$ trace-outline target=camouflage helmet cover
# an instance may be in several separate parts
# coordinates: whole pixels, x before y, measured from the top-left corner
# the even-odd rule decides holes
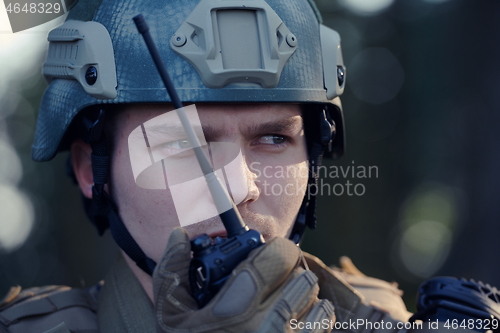
[[[187,103],[210,102],[266,102],[317,103],[340,106],[338,96],[342,93],[344,84],[342,80],[338,80],[337,70],[344,72],[338,34],[320,24],[319,15],[309,0],[266,0],[267,5],[279,18],[296,39],[298,44],[292,55],[286,60],[276,85],[264,88],[262,83],[232,81],[222,87],[208,88],[196,68],[182,56],[173,50],[172,37],[194,10],[200,1],[148,0],[121,1],[111,0],[80,0],[70,12],[68,20],[99,22],[109,34],[112,63],[98,68],[97,80],[107,79],[109,86],[116,75],[116,86],[111,94],[91,94],[83,82],[61,75],[46,75],[50,82],[41,103],[32,154],[33,159],[37,161],[51,160],[59,150],[67,148],[68,142],[64,142],[63,138],[72,121],[81,110],[93,105],[135,103],[162,103],[170,100],[141,36],[137,31],[132,18],[141,13],[148,22],[151,34],[158,47],[182,102]],[[202,0],[226,5],[259,2],[264,0]],[[61,37],[54,33],[48,37],[52,45],[60,42]],[[81,34],[71,40],[98,38]],[[99,44],[89,54],[98,58]]]

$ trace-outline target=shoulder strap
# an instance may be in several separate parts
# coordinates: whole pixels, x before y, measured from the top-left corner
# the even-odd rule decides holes
[[[319,281],[320,289],[318,296],[321,299],[328,299],[334,304],[336,319],[341,329],[335,328],[332,332],[353,332],[373,333],[377,332],[392,333],[405,333],[406,329],[399,329],[397,325],[398,320],[396,320],[388,313],[374,306],[367,304],[363,295],[356,290],[344,280],[340,274],[326,266],[319,258],[304,252],[304,256],[309,267],[317,276]],[[386,330],[380,330],[381,322],[390,323],[391,328]]]
[[[38,332],[42,332],[59,328],[53,332],[63,332],[67,325],[59,325],[65,323],[72,328],[71,322],[81,322],[84,317],[86,321],[94,319],[95,324],[89,323],[85,328],[78,324],[76,330],[72,329],[70,332],[97,332],[97,320],[96,316],[97,306],[97,295],[102,283],[101,284],[85,289],[73,289],[63,286],[49,286],[38,288],[31,288],[21,291],[19,287],[13,287],[6,296],[0,303],[0,332],[7,329],[12,332],[22,331],[26,331],[26,327],[33,327]],[[75,319],[81,312],[81,318]]]
[[[0,312],[4,311],[4,310],[22,302],[23,301],[35,297],[40,298],[56,292],[64,291],[72,289],[70,287],[64,286],[49,285],[49,286],[38,287],[34,287],[22,290],[20,286],[11,287],[10,289],[4,297],[0,302]]]

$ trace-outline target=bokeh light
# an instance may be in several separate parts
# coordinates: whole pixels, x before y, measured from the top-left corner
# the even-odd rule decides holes
[[[400,257],[404,265],[410,272],[418,277],[427,278],[433,275],[441,266],[451,250],[452,233],[444,224],[438,221],[419,221],[408,228],[403,232],[399,245]]]
[[[9,142],[4,139],[0,137],[0,156],[2,157],[0,160],[0,184],[9,184],[15,187],[22,178],[23,171],[21,162],[16,152]]]
[[[25,79],[40,71],[38,60],[45,52],[47,41],[45,37],[50,30],[64,21],[64,16],[36,27],[14,34],[12,33],[6,11],[0,10],[0,61],[3,65],[0,80],[0,128],[2,129],[0,139],[0,250],[11,252],[22,246],[29,236],[35,223],[35,211],[32,201],[19,184],[23,177],[23,168],[19,153],[15,147],[24,147],[32,144],[26,140],[31,137],[32,128],[22,124],[17,129],[25,129],[19,133],[15,133],[14,138],[9,136],[7,129],[12,125],[12,116],[19,118],[24,116],[33,117],[33,106],[22,95],[22,89],[26,89]]]
[[[13,251],[22,245],[28,237],[33,226],[34,220],[34,214],[31,202],[27,197],[14,186],[3,184],[0,183],[0,248],[6,251]]]
[[[379,47],[367,48],[359,52],[349,63],[349,86],[355,96],[362,101],[373,104],[379,104],[387,102],[393,99],[399,93],[404,81],[404,71],[399,61],[388,49]]]
[[[409,195],[402,207],[400,215],[399,235],[395,241],[394,251],[398,252],[397,260],[411,275],[421,278],[427,278],[433,275],[443,264],[450,252],[453,238],[453,233],[457,228],[458,213],[457,202],[457,194],[453,189],[437,183],[425,183],[420,185]]]
[[[359,15],[373,15],[377,14],[386,9],[395,1],[393,0],[340,0],[339,3],[344,6],[351,11]]]

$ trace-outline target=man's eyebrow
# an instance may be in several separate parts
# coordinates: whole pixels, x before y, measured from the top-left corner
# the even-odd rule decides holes
[[[253,136],[257,134],[267,134],[287,132],[294,130],[299,127],[302,128],[302,117],[288,117],[282,119],[246,126],[240,130],[244,136]],[[162,124],[158,124],[145,126],[145,129],[148,136],[166,135],[176,137],[185,136],[185,131],[181,124],[172,124],[164,123]],[[215,141],[223,135],[223,130],[217,129],[206,125],[202,126],[204,135],[207,141]],[[195,125],[194,128],[196,133],[200,133],[200,127]]]
[[[181,136],[186,136],[185,131],[182,125],[180,124],[172,124],[164,123],[162,124],[157,124],[153,125],[145,126],[145,128],[147,135],[158,135]],[[195,125],[193,127],[196,133],[200,132],[200,127]]]
[[[288,118],[279,119],[275,121],[271,121],[248,126],[242,129],[242,133],[246,136],[251,136],[257,134],[267,134],[287,132],[292,131],[298,128],[298,127],[302,128],[302,117],[286,117]]]
[[[267,134],[289,132],[294,130],[299,127],[302,128],[302,117],[288,117],[286,118],[280,119],[273,121],[246,126],[246,125],[241,129],[241,133],[246,137],[251,137],[260,134]],[[210,141],[217,141],[224,136],[224,129],[220,130],[215,128],[208,125],[202,125],[204,134],[207,142]]]

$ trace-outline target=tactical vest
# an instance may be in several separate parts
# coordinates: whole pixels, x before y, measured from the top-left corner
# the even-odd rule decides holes
[[[101,283],[92,287],[85,289],[74,289],[64,286],[48,286],[31,288],[21,291],[21,287],[12,287],[5,297],[0,302],[0,333],[29,333],[33,332],[40,333],[98,333],[97,316],[97,295],[102,285]]]
[[[132,332],[143,333],[156,332],[152,305],[139,283],[122,258],[114,266],[106,277],[106,284],[101,283],[88,289],[74,289],[62,286],[50,286],[38,288],[31,288],[21,291],[21,287],[13,287],[0,303],[0,333],[96,333],[100,331],[108,333],[128,333]],[[342,271],[329,269],[318,259],[310,255],[306,254],[309,267],[319,278],[320,289],[319,298],[329,299],[334,304],[337,323],[348,323],[359,320],[364,320],[372,323],[391,322],[393,329],[369,329],[363,332],[403,333],[407,330],[395,328],[398,322],[407,320],[409,315],[400,296],[400,292],[395,285],[369,277],[354,278]],[[335,329],[331,332],[359,332],[351,325],[345,324],[341,329]],[[97,315],[97,297],[99,293],[99,319]],[[374,306],[373,300],[377,300],[379,306]],[[100,292],[102,286],[104,291]]]

